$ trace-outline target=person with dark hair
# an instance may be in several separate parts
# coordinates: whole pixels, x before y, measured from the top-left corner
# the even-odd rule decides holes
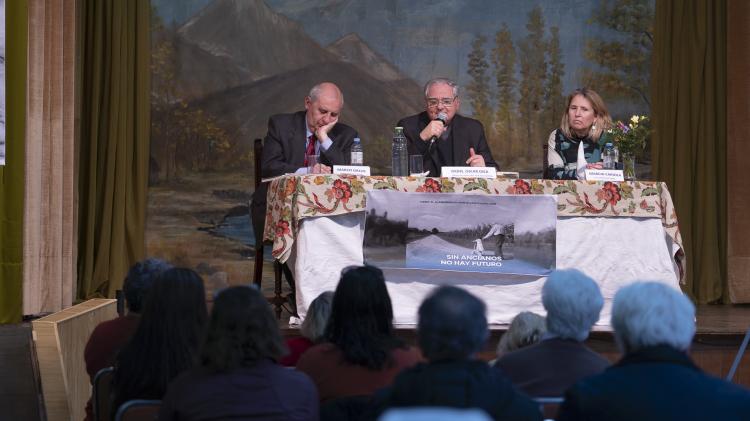
[[[494,419],[541,420],[542,416],[537,405],[529,398],[515,389],[509,380],[498,371],[476,357],[488,338],[489,333],[487,325],[485,304],[479,299],[462,289],[450,286],[441,286],[429,295],[419,308],[418,341],[424,355],[428,361],[406,370],[397,376],[392,386],[378,393],[373,400],[372,417],[390,408],[420,407],[477,408],[483,410]]]
[[[171,265],[159,259],[150,258],[137,263],[130,268],[124,281],[123,287],[127,309],[127,314],[101,323],[96,326],[89,338],[84,351],[84,358],[86,369],[92,383],[95,376],[101,369],[112,366],[114,363],[116,354],[127,342],[131,338],[137,327],[145,298],[152,285],[154,278],[164,271],[170,269]],[[90,399],[86,407],[86,420],[92,419],[93,413]]]
[[[132,338],[117,355],[113,383],[113,403],[112,408],[116,409],[123,403],[132,399],[161,399],[169,382],[181,372],[192,367],[197,356],[197,352],[207,319],[207,313],[203,280],[195,271],[184,268],[172,268],[162,273],[156,278],[146,299],[141,320],[135,333]]]
[[[205,339],[200,354],[200,364],[178,376],[169,386],[160,410],[160,420],[255,419],[318,420],[318,401],[314,384],[307,376],[296,371],[283,368],[274,362],[287,351],[276,322],[266,298],[254,288],[245,286],[235,286],[222,291],[215,300]]]
[[[300,332],[301,336],[288,339],[286,343],[289,350],[288,354],[279,360],[279,363],[284,366],[292,367],[296,365],[301,355],[314,345],[324,340],[326,326],[330,316],[334,292],[332,291],[325,291],[313,300],[309,307],[305,318],[300,328]]]
[[[332,309],[325,335],[326,342],[310,348],[299,360],[297,369],[309,375],[316,384],[321,402],[339,397],[371,395],[374,391],[391,383],[396,374],[420,361],[421,357],[418,350],[408,346],[394,336],[392,304],[386,288],[383,272],[374,266],[362,266],[344,270],[334,294]]]

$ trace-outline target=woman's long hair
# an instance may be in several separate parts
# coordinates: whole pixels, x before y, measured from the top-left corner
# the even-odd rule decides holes
[[[220,293],[215,300],[205,340],[200,355],[201,365],[216,371],[226,372],[239,367],[252,365],[259,360],[268,359],[277,359],[286,353],[286,349],[275,318],[265,297],[255,288],[244,286],[229,287]]]
[[[148,294],[138,327],[130,341],[125,345],[116,358],[115,373],[113,383],[115,408],[130,399],[161,399],[170,381],[181,372],[192,367],[195,362],[198,348],[201,341],[207,318],[204,286],[201,277],[192,270],[183,268],[173,268],[161,273],[155,280]]]
[[[595,142],[598,142],[602,134],[607,130],[612,127],[612,119],[603,100],[598,93],[591,89],[586,87],[574,90],[568,97],[565,109],[562,116],[560,126],[563,133],[570,138],[576,137],[571,130],[568,118],[568,111],[571,103],[574,98],[579,95],[587,99],[591,104],[596,117],[588,136]]]
[[[334,294],[331,314],[325,335],[326,339],[340,349],[346,362],[378,370],[391,362],[391,351],[396,347],[403,346],[402,342],[393,336],[393,313],[391,301],[386,288],[383,272],[378,268],[371,266],[363,266],[344,270]]]

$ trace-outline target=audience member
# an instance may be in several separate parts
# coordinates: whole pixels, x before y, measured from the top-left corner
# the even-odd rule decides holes
[[[560,409],[559,420],[666,420],[747,420],[750,414],[750,390],[703,373],[691,360],[687,353],[695,331],[695,308],[688,298],[679,291],[665,284],[653,282],[638,282],[619,289],[614,298],[611,320],[616,342],[624,355],[621,360],[600,374],[580,381],[566,392],[565,400]]]
[[[283,340],[270,307],[263,295],[253,287],[237,286],[222,291],[214,302],[205,340],[200,355],[200,364],[178,376],[169,386],[161,407],[160,420],[191,421],[214,419],[255,419],[318,420],[318,402],[316,390],[311,380],[304,374],[284,368],[274,362],[285,352]]]
[[[498,359],[495,365],[507,375],[516,386],[532,397],[559,397],[571,386],[582,378],[602,372],[610,364],[607,360],[587,347],[583,343],[588,336],[591,328],[597,321],[603,304],[603,298],[596,283],[589,277],[576,269],[555,271],[549,276],[542,289],[542,301],[547,313],[546,320],[547,332],[540,343],[507,354]]]
[[[428,362],[408,369],[397,376],[392,386],[378,393],[373,400],[373,412],[377,414],[389,408],[418,407],[478,408],[484,411],[494,419],[541,420],[541,414],[536,403],[515,389],[510,381],[498,371],[476,357],[488,338],[489,334],[484,303],[466,291],[452,286],[444,286],[436,289],[421,305],[418,312],[418,342]]]
[[[497,167],[485,137],[484,128],[480,121],[457,114],[460,108],[459,87],[454,81],[446,78],[434,78],[426,83],[424,89],[425,111],[402,119],[396,125],[402,127],[408,142],[409,154],[422,155],[424,168],[433,177],[440,177],[442,166],[462,166]]]
[[[116,358],[115,371],[113,382],[113,409],[130,399],[161,399],[169,382],[181,372],[192,367],[197,356],[197,350],[203,335],[207,317],[204,286],[201,277],[192,270],[183,268],[174,268],[161,273],[155,280],[146,301],[140,323],[131,340],[125,345]]]
[[[287,340],[286,344],[289,351],[287,355],[280,359],[279,363],[284,366],[292,367],[296,365],[302,354],[315,344],[321,342],[324,338],[325,330],[331,311],[331,306],[333,299],[334,291],[325,291],[313,300],[309,307],[305,318],[300,328],[300,337],[291,338]]]
[[[574,90],[568,97],[567,106],[562,116],[560,128],[553,131],[548,138],[548,172],[550,177],[554,179],[583,179],[585,168],[600,168],[601,153],[606,143],[611,142],[612,137],[606,132],[612,126],[612,120],[603,100],[594,90],[586,88]]]
[[[150,258],[136,264],[130,268],[124,281],[123,288],[127,310],[125,315],[101,323],[95,327],[86,345],[84,352],[84,358],[86,369],[92,383],[96,374],[103,368],[114,366],[116,354],[131,338],[137,327],[144,301],[154,279],[162,272],[172,267],[162,260]],[[92,412],[91,399],[86,405],[86,420],[92,420]]]
[[[390,384],[395,376],[404,368],[412,366],[422,359],[418,350],[408,346],[394,336],[392,304],[387,291],[382,270],[372,266],[363,266],[344,270],[334,295],[331,314],[325,333],[326,343],[314,346],[302,355],[297,365],[297,369],[309,375],[317,386],[321,401],[342,397],[370,395],[376,390]]]
[[[545,323],[545,318],[533,312],[524,311],[515,316],[511,322],[508,329],[503,335],[499,341],[496,353],[498,357],[508,353],[537,343],[542,339],[542,335],[546,332]]]

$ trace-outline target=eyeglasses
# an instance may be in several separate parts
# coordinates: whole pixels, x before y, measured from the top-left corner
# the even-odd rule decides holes
[[[451,97],[453,98],[428,98],[427,101],[428,107],[433,108],[437,107],[440,104],[444,106],[445,108],[449,108],[453,106],[455,101],[456,97]]]

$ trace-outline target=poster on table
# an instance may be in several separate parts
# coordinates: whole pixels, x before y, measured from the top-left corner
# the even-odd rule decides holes
[[[363,250],[365,262],[386,269],[406,269],[493,273],[545,276],[556,268],[556,230],[557,208],[556,197],[552,195],[474,195],[443,193],[412,193],[382,190],[368,191]]]

